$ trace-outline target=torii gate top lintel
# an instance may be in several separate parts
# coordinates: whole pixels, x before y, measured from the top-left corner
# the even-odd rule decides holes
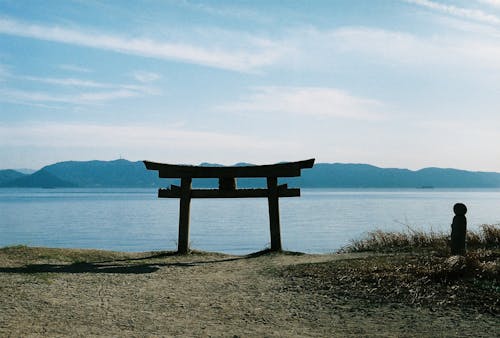
[[[181,178],[185,177],[196,178],[217,178],[228,177],[232,178],[241,177],[291,177],[300,176],[300,169],[312,168],[315,159],[308,159],[308,160],[293,162],[284,162],[275,164],[265,165],[228,166],[204,166],[182,165],[177,165],[145,161],[143,162],[148,170],[158,170],[160,178]]]
[[[181,186],[171,185],[170,189],[159,189],[157,197],[172,198],[180,198],[179,231],[178,252],[185,254],[189,249],[189,211],[191,198],[232,198],[255,197],[268,197],[271,238],[271,250],[276,251],[281,250],[280,226],[279,217],[279,206],[278,201],[279,197],[295,197],[300,196],[300,188],[290,188],[285,184],[278,186],[278,177],[296,177],[301,175],[301,169],[312,168],[315,159],[303,160],[305,161],[287,162],[265,165],[232,166],[228,167],[180,165],[143,161],[148,170],[157,170],[160,178],[181,178]],[[255,189],[236,189],[236,178],[267,177],[267,188]],[[192,178],[219,178],[219,189],[191,189]]]

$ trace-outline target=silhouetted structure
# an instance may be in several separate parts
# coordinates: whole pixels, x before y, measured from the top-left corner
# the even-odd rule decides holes
[[[464,255],[466,252],[466,227],[467,221],[465,215],[467,213],[467,209],[465,205],[461,203],[454,204],[453,210],[455,214],[451,227],[452,228],[450,245],[451,247],[451,255]]]
[[[278,185],[278,177],[296,177],[301,175],[301,169],[313,167],[314,159],[304,161],[281,163],[272,165],[229,167],[211,167],[176,165],[143,161],[148,170],[157,170],[160,178],[176,178],[181,179],[181,186],[171,185],[169,189],[159,189],[158,198],[180,198],[179,228],[178,243],[178,253],[185,254],[189,249],[189,230],[190,202],[192,198],[246,198],[267,197],[269,210],[271,242],[271,251],[278,251],[282,249],[281,242],[278,197],[300,197],[300,188],[288,188],[287,184]],[[267,181],[267,188],[255,189],[237,189],[236,177],[265,177]],[[219,189],[192,189],[192,178],[219,178]]]

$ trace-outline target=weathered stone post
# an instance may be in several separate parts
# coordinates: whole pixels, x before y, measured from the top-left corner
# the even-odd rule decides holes
[[[458,203],[454,205],[453,210],[455,214],[451,227],[452,228],[450,245],[451,247],[451,255],[464,255],[466,252],[466,227],[467,221],[465,215],[467,212],[467,207],[462,203]]]

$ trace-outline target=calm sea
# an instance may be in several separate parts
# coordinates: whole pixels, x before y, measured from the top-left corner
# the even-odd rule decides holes
[[[126,251],[176,250],[179,203],[177,199],[157,199],[155,189],[0,189],[0,246],[23,244],[33,246],[91,248]],[[453,215],[452,207],[455,202],[465,202],[469,210],[467,216],[469,229],[476,229],[481,224],[500,224],[500,189],[447,190],[437,189],[302,189],[302,198],[280,198],[280,210],[283,248],[289,250],[316,253],[332,252],[360,237],[365,233],[377,229],[403,231],[409,226],[420,230],[449,231]],[[239,254],[254,252],[266,248],[269,242],[267,199],[205,199],[192,201],[190,237],[191,247],[196,249]]]

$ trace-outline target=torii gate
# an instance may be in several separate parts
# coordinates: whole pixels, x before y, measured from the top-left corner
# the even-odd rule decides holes
[[[312,168],[315,158],[303,161],[282,163],[270,165],[254,165],[235,167],[209,167],[165,164],[147,161],[143,161],[148,170],[157,170],[160,178],[174,178],[181,179],[181,186],[171,185],[169,189],[159,189],[158,198],[180,198],[179,228],[178,241],[178,253],[185,254],[189,252],[189,230],[190,204],[191,198],[246,198],[267,197],[269,210],[271,245],[271,251],[280,251],[282,247],[281,242],[278,197],[300,197],[300,188],[288,188],[287,184],[277,185],[278,177],[296,177],[301,175],[301,169]],[[267,188],[251,189],[237,189],[236,178],[241,177],[267,177]],[[219,189],[192,189],[192,178],[219,178]]]

